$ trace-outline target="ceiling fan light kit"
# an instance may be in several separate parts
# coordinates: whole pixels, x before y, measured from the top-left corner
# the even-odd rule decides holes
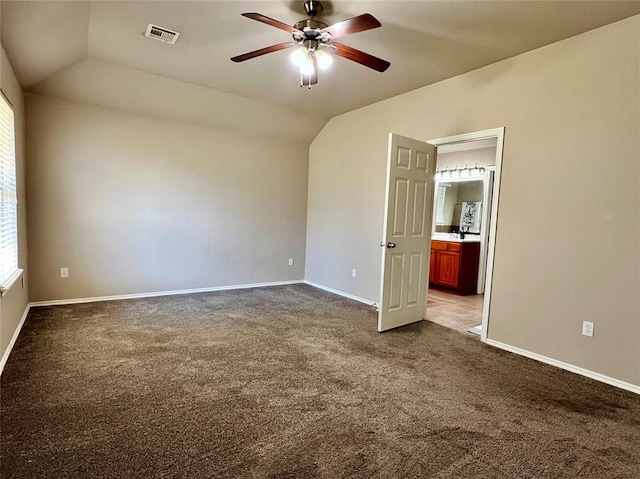
[[[318,70],[327,70],[333,62],[333,58],[327,51],[380,72],[386,71],[391,63],[333,40],[347,35],[381,27],[380,22],[368,13],[357,16],[330,26],[314,18],[322,11],[322,4],[315,0],[308,0],[303,4],[310,19],[300,21],[291,26],[258,13],[242,13],[243,16],[291,33],[293,37],[294,42],[284,42],[231,58],[235,62],[242,62],[266,54],[296,46],[300,46],[290,56],[292,63],[299,68],[301,77],[300,86],[306,86],[310,87],[318,82]]]

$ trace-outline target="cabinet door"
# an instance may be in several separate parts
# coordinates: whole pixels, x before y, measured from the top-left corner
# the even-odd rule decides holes
[[[459,292],[464,295],[477,293],[479,260],[480,242],[475,243],[462,243],[462,247],[460,259],[458,285]]]
[[[439,251],[437,254],[437,265],[438,263],[436,283],[453,288],[458,288],[459,257],[459,253]]]

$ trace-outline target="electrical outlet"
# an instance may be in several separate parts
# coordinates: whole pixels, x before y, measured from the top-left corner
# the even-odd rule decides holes
[[[289,266],[293,266],[294,264],[294,258],[289,258],[288,263]]]
[[[594,323],[592,322],[587,321],[583,321],[582,330],[582,335],[590,337],[593,337],[594,331]]]
[[[68,276],[68,268],[61,268],[60,271],[60,277],[65,278],[69,277]]]
[[[354,268],[351,273],[352,278],[356,278],[357,276],[357,270]]]

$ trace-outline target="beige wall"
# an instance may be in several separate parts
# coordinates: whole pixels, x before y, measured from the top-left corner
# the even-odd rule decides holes
[[[30,292],[32,301],[117,295],[303,279],[306,217],[307,147],[302,143],[149,118],[38,95],[28,95],[26,99],[30,267],[33,272]],[[69,267],[69,278],[60,278],[60,267]],[[295,266],[287,266],[289,257],[295,258]]]
[[[378,244],[382,237],[387,141],[389,131],[423,140],[506,126],[493,288],[488,338],[640,386],[640,231],[639,58],[640,16],[636,16],[504,61],[331,119],[310,147],[306,279],[374,301],[378,301],[381,253]],[[595,335],[592,339],[581,335],[582,320],[595,322]],[[352,267],[359,267],[358,279],[348,276]]]
[[[0,87],[13,106],[16,131],[15,141],[16,153],[18,204],[19,267],[25,270],[23,274],[24,283],[20,278],[7,293],[0,298],[0,358],[3,357],[21,319],[29,301],[27,283],[27,241],[26,218],[25,186],[24,110],[23,95],[4,50],[0,48],[1,52],[0,65]]]

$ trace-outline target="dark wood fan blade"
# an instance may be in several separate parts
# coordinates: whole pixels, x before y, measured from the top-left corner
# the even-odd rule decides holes
[[[242,13],[241,15],[248,18],[261,22],[266,24],[280,29],[290,33],[298,32],[299,30],[291,26],[279,21],[263,15],[258,13],[250,12],[252,13]]]
[[[274,45],[270,46],[254,51],[250,52],[231,58],[232,61],[237,62],[241,62],[266,54],[274,52],[288,48],[297,44],[293,42],[284,42]]]
[[[379,72],[384,72],[389,68],[390,63],[384,60],[361,51],[338,42],[331,42],[332,52],[339,56],[361,64]]]
[[[380,27],[381,23],[374,17],[367,13],[332,25],[321,30],[321,33],[327,32],[331,34],[331,38],[333,39],[360,32]]]

